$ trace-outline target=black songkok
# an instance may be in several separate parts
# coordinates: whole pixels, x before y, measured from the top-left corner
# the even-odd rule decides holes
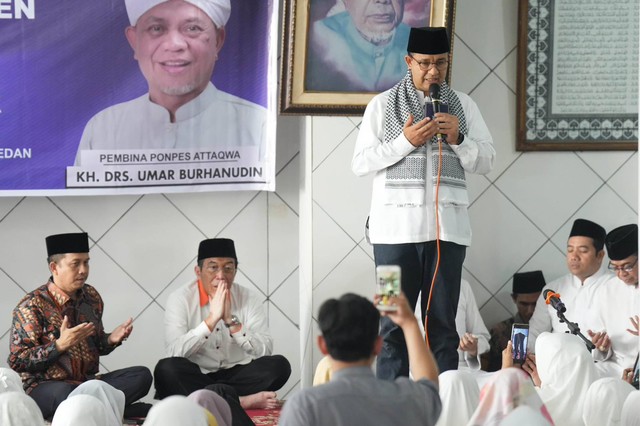
[[[517,273],[513,275],[512,293],[517,294],[528,294],[540,292],[546,284],[542,271],[537,270],[535,271]]]
[[[199,245],[198,254],[198,261],[209,258],[217,257],[218,258],[234,258],[237,263],[237,258],[235,248],[234,241],[226,238],[215,238],[201,241]]]
[[[599,242],[603,243],[605,239],[606,233],[605,229],[601,226],[594,222],[584,219],[576,219],[573,224],[570,234],[570,237],[576,236],[580,236],[589,237]]]
[[[65,234],[57,234],[46,237],[47,255],[50,256],[58,254],[75,253],[89,253],[88,233],[67,233]]]
[[[432,55],[446,53],[450,51],[449,39],[447,35],[446,28],[442,27],[422,27],[420,28],[411,28],[408,43],[407,51],[411,53],[427,54]]]
[[[638,226],[635,224],[629,224],[617,228],[608,233],[605,240],[608,255],[610,259],[616,261],[625,259],[630,256],[634,255],[638,253]]]

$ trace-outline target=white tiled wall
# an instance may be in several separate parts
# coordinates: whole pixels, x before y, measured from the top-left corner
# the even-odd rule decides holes
[[[222,235],[236,240],[240,264],[237,281],[263,294],[276,349],[292,361],[293,376],[280,394],[284,396],[300,384],[300,337],[317,363],[318,353],[308,336],[300,336],[300,285],[311,287],[313,314],[323,300],[352,290],[369,296],[373,287],[373,257],[362,230],[369,206],[371,177],[357,178],[350,172],[350,162],[360,117],[315,117],[310,120],[310,138],[305,142],[304,117],[280,117],[278,125],[277,189],[275,193],[238,192],[206,194],[44,198],[0,198],[0,332],[0,365],[4,365],[8,354],[11,311],[21,296],[47,280],[45,235],[86,230],[93,241],[91,280],[105,299],[105,327],[111,329],[131,315],[135,319],[133,335],[124,346],[101,360],[105,370],[140,364],[152,368],[163,355],[162,318],[168,292],[191,279],[199,240]],[[515,151],[515,107],[517,2],[512,0],[458,0],[452,86],[474,97],[494,137],[498,155],[495,169],[488,176],[469,176],[470,208],[474,237],[466,258],[464,276],[470,281],[487,325],[503,319],[513,310],[508,294],[513,272],[542,268],[548,281],[565,272],[563,249],[572,220],[577,217],[591,218],[608,228],[637,220],[638,198],[637,154],[633,152],[561,152],[521,153]],[[309,206],[312,241],[312,283],[300,283],[298,257],[301,174],[311,174],[312,199]],[[311,171],[304,170],[299,152],[302,144],[307,142]]]

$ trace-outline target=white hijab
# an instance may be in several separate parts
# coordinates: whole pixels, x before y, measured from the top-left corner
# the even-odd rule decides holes
[[[519,406],[506,416],[499,424],[501,426],[550,426],[551,424],[542,414],[540,411],[528,406]]]
[[[618,378],[607,377],[597,380],[590,386],[585,399],[583,414],[583,420],[586,426],[602,426],[600,425],[616,426],[621,425],[621,413],[622,407],[627,397],[634,389],[632,385]]]
[[[125,397],[124,393],[105,382],[100,380],[90,380],[81,384],[69,394],[69,397],[80,395],[90,395],[100,400],[107,410],[107,421],[109,425],[118,426],[122,426],[125,403]]]
[[[28,396],[22,390],[19,392],[4,392],[0,394],[0,425],[5,426],[44,426],[45,424],[41,411],[34,400]]]
[[[8,368],[0,368],[0,393],[11,392],[20,392],[24,393],[23,384],[20,375],[13,370]]]
[[[208,420],[206,410],[194,401],[183,396],[173,395],[162,400],[151,408],[144,423],[145,426],[178,426],[182,425],[197,426],[208,426]]]
[[[472,426],[497,426],[514,410],[520,406],[528,406],[537,411],[551,423],[551,416],[537,392],[528,374],[518,368],[508,368],[497,371],[483,387],[480,393],[480,400],[477,408],[467,425]],[[558,426],[565,426],[559,423]]]
[[[627,397],[623,405],[621,415],[621,424],[625,426],[640,426],[640,391],[632,391]]]
[[[550,413],[555,423],[562,426],[585,426],[582,417],[584,404],[587,392],[592,383],[599,377],[591,356],[584,343],[580,338],[571,334],[544,332],[538,336],[535,344],[536,364],[541,383],[539,394]]]
[[[436,426],[465,425],[469,420],[478,405],[480,391],[476,379],[469,372],[462,370],[450,370],[439,374],[439,392],[442,403],[442,411]]]
[[[108,415],[108,410],[102,402],[97,398],[91,395],[79,394],[80,395],[70,396],[59,405],[54,415],[51,426],[111,426]]]

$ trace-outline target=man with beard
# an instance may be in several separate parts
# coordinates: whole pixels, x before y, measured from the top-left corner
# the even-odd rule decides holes
[[[317,21],[312,25],[309,36],[309,45],[305,86],[307,90],[350,92],[378,92],[389,89],[406,74],[406,66],[404,58],[410,28],[402,22],[405,0],[338,0],[337,6],[344,6],[344,10]]]
[[[125,34],[148,85],[149,92],[136,99],[109,107],[95,115],[86,126],[76,155],[76,165],[81,165],[81,151],[92,150],[152,149],[180,149],[226,147],[256,147],[256,158],[260,158],[266,123],[266,109],[258,105],[217,89],[210,81],[226,36],[225,26],[232,8],[229,0],[124,0],[131,25],[125,29]]]

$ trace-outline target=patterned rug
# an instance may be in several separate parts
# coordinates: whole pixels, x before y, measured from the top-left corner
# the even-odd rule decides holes
[[[251,419],[255,424],[259,426],[264,425],[277,425],[280,416],[281,408],[270,410],[245,410]]]

